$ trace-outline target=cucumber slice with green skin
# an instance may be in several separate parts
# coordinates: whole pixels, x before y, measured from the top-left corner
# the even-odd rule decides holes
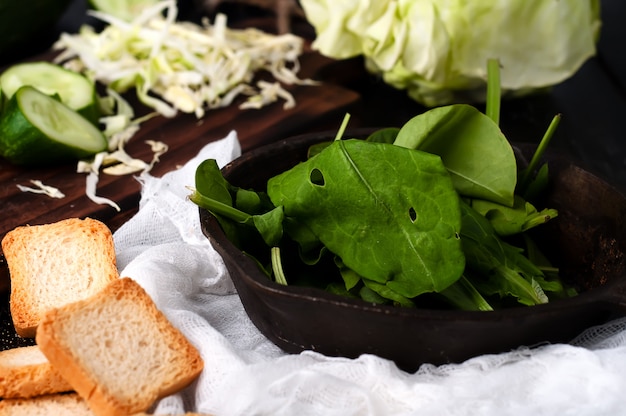
[[[28,86],[22,86],[12,97],[8,102],[0,120],[0,155],[16,165],[48,165],[78,160],[105,150],[108,146],[107,139],[101,131],[84,117],[55,98],[46,95],[34,87]]]
[[[33,86],[49,96],[59,95],[61,101],[71,108],[79,112],[92,122],[97,123],[100,115],[95,84],[83,75],[49,62],[42,61],[17,64],[10,67],[0,75],[0,88],[3,101],[10,99],[20,87],[27,85]]]

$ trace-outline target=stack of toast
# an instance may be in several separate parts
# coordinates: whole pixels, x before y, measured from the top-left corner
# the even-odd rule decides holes
[[[10,309],[15,330],[20,337],[35,338],[35,345],[0,351],[0,414],[128,415],[145,414],[158,399],[180,390],[193,382],[203,369],[203,361],[198,351],[156,306],[141,286],[129,277],[121,277],[118,272],[112,234],[108,227],[99,220],[71,218],[50,224],[17,227],[2,239],[2,249],[8,265],[11,282]]]

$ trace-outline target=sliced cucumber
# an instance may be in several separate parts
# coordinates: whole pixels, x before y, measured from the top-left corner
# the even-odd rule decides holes
[[[0,155],[15,164],[24,165],[46,165],[76,160],[95,154],[107,148],[107,140],[102,132],[83,116],[56,99],[45,94],[32,86],[23,86],[16,91],[8,102],[0,119]]]
[[[0,75],[0,90],[5,101],[11,98],[20,87],[30,85],[51,96],[58,95],[61,101],[71,108],[79,112],[91,121],[97,124],[100,113],[97,101],[97,95],[94,83],[83,75],[66,69],[58,65],[48,62],[42,61],[17,64],[10,67]]]

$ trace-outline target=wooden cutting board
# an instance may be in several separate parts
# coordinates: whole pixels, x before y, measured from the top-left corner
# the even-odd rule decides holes
[[[244,151],[300,133],[338,127],[344,114],[360,99],[358,94],[341,86],[330,83],[322,83],[316,86],[297,86],[289,88],[296,101],[296,107],[288,110],[283,109],[283,102],[277,102],[259,110],[241,110],[236,105],[208,112],[203,118],[199,119],[192,115],[180,115],[171,119],[156,117],[144,123],[139,131],[125,148],[130,155],[150,162],[152,155],[146,140],[162,141],[170,147],[150,173],[158,177],[186,162],[208,143],[223,138],[232,130],[236,131]],[[136,212],[139,200],[140,185],[133,175],[119,176],[100,175],[97,193],[116,202],[123,209],[119,213],[109,205],[97,205],[85,196],[85,175],[76,173],[76,163],[50,168],[20,168],[0,159],[0,239],[9,231],[17,226],[27,224],[34,225],[48,223],[71,217],[90,217],[99,219],[115,229]],[[301,78],[315,78],[328,65],[334,62],[314,52],[307,52],[301,56]],[[30,179],[41,180],[44,184],[56,187],[65,194],[65,198],[55,199],[42,195],[21,192],[16,185],[31,186]],[[7,272],[3,256],[0,256],[0,292],[6,288]]]

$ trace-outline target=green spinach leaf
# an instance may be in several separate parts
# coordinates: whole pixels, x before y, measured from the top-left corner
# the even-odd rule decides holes
[[[497,124],[474,107],[462,104],[456,104],[430,110],[414,117],[401,127],[394,144],[400,146],[416,149],[439,155],[451,175],[456,189],[463,196],[488,200],[509,206],[513,206],[515,189],[517,181],[517,166],[513,150]]]
[[[528,305],[534,305],[548,302],[548,299],[535,278],[543,278],[543,274],[528,258],[524,256],[522,250],[507,243],[500,239],[488,220],[463,201],[461,202],[462,220],[461,238],[468,268],[474,274],[482,277],[472,280],[472,284],[484,295],[492,295],[497,294],[503,297],[511,295],[517,298],[520,303]]]
[[[284,215],[282,207],[274,207],[265,194],[238,188],[231,185],[223,176],[214,159],[207,159],[198,166],[195,179],[196,189],[189,197],[192,202],[201,207],[206,209],[216,217],[229,239],[239,247],[243,247],[244,240],[250,238],[250,232],[257,232],[269,247],[276,246],[282,238],[283,232],[283,221]]]
[[[447,171],[438,156],[393,145],[352,140],[337,140],[317,155],[268,181],[267,192],[274,205],[284,207],[285,215],[296,219],[308,227],[331,252],[339,256],[344,264],[364,278],[383,285],[402,296],[412,298],[422,293],[442,290],[458,279],[464,270],[464,257],[458,234],[461,225],[459,199]]]
[[[498,235],[503,236],[518,234],[545,223],[550,220],[558,216],[558,210],[549,208],[538,211],[535,206],[518,195],[515,195],[515,204],[511,207],[506,206],[489,201],[481,200],[477,199],[471,200],[470,205],[479,213],[488,219]]]
[[[388,128],[384,128],[377,130],[371,134],[366,138],[366,141],[373,142],[386,143],[393,144],[397,137],[400,128],[394,127],[390,127]]]
[[[493,307],[488,302],[464,274],[460,279],[440,293],[446,301],[457,309],[471,311],[493,311]]]

